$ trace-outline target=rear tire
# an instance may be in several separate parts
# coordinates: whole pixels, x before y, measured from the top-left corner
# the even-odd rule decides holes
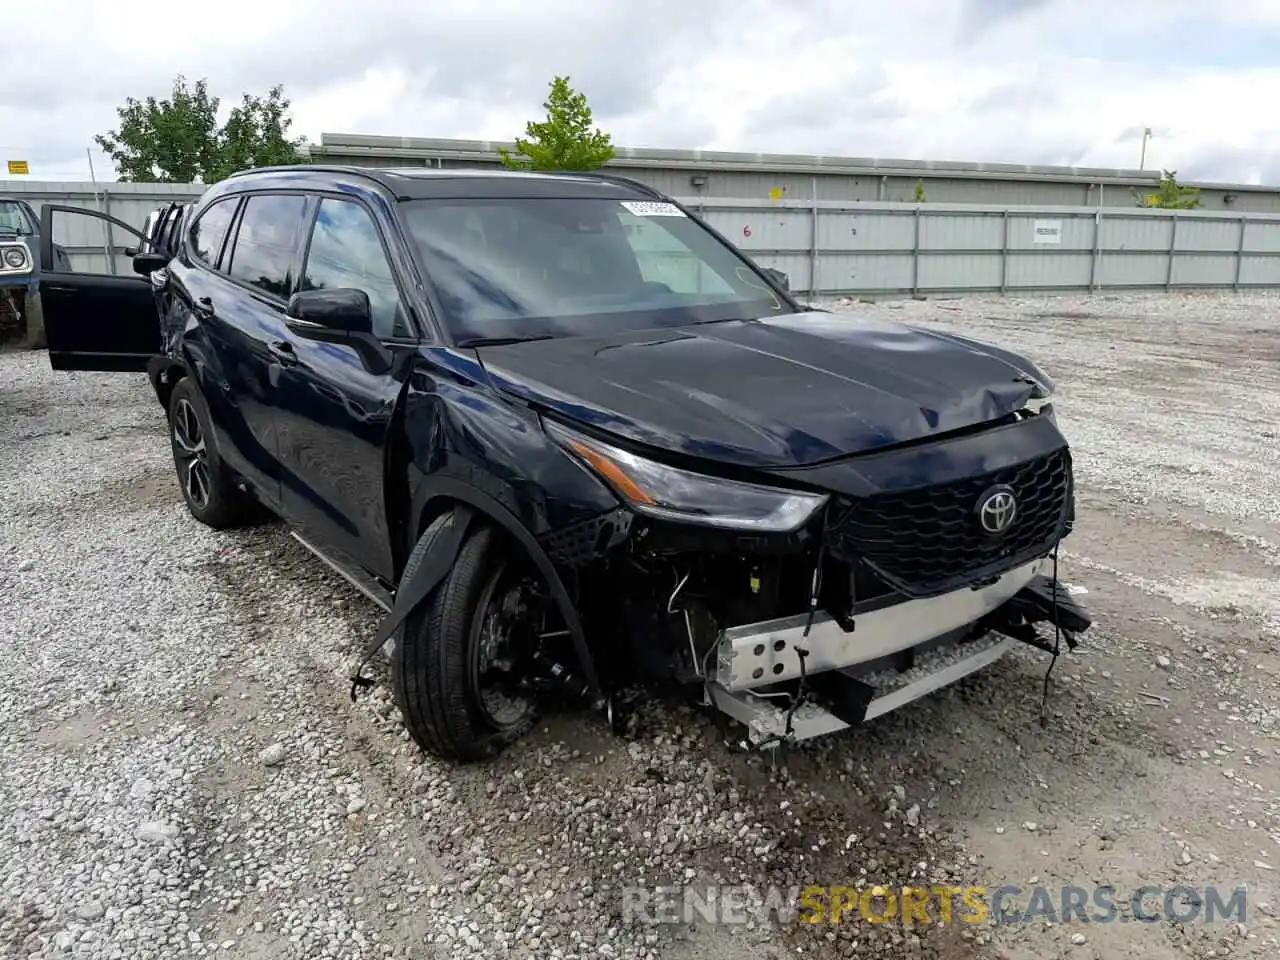
[[[396,637],[390,657],[394,694],[411,737],[424,750],[444,760],[467,762],[489,759],[531,729],[537,717],[532,697],[526,708],[498,723],[481,705],[482,700],[474,664],[478,655],[476,618],[484,616],[493,594],[495,578],[501,575],[506,559],[494,529],[480,526],[463,542],[453,567],[428,600],[408,618]],[[436,542],[455,521],[452,511],[432,521],[410,556],[401,582],[409,582]]]
[[[195,519],[215,529],[223,529],[255,522],[261,515],[261,509],[252,497],[237,486],[235,477],[219,456],[213,438],[208,410],[198,389],[190,378],[182,378],[172,389],[168,404],[168,418],[171,444],[179,484],[188,509]]]

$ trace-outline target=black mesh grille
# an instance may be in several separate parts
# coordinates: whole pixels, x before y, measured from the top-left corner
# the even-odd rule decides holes
[[[560,566],[574,567],[587,565],[625,536],[630,527],[631,517],[629,512],[622,508],[546,534],[542,538],[542,544],[552,562]]]
[[[1024,463],[946,484],[878,495],[844,503],[847,509],[836,528],[836,550],[850,561],[863,560],[899,591],[918,596],[937,593],[996,574],[1043,554],[1064,534],[1071,497],[1071,467],[1069,454],[1065,449]],[[978,502],[986,492],[997,485],[1007,485],[1017,498],[1017,518],[1003,535],[993,536],[982,530],[977,513]]]

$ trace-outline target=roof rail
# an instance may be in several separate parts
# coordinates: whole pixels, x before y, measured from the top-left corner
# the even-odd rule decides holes
[[[594,171],[562,171],[563,174],[568,175],[593,178],[602,181],[631,187],[651,197],[658,199],[666,199],[665,195],[655,188],[647,184],[632,178],[608,173],[602,173]]]
[[[234,172],[223,179],[229,180],[253,174],[279,172],[317,172],[359,176],[385,187],[386,183],[376,175],[380,168],[369,168],[352,165],[328,164],[294,163],[251,168]]]

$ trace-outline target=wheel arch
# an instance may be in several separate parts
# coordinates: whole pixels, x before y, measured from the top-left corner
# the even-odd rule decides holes
[[[416,538],[421,536],[431,522],[461,502],[476,511],[479,521],[490,523],[502,531],[523,550],[545,581],[572,641],[579,667],[597,706],[602,705],[606,699],[577,609],[557,569],[545,550],[515,514],[495,498],[461,481],[446,477],[433,477],[420,497],[413,526]]]

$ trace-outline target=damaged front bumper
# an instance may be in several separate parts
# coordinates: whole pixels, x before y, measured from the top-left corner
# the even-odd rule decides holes
[[[1021,641],[1056,653],[1057,643],[1040,637],[1039,627],[1047,623],[1071,646],[1092,621],[1067,586],[1054,580],[1054,560],[1048,556],[1015,568],[986,583],[927,598],[906,601],[858,615],[848,631],[826,613],[793,617],[733,627],[721,632],[713,671],[705,680],[706,702],[745,725],[751,744],[810,739],[873,719],[951,684],[997,660]],[[798,682],[800,689],[780,698],[773,688],[782,683],[794,688]]]

